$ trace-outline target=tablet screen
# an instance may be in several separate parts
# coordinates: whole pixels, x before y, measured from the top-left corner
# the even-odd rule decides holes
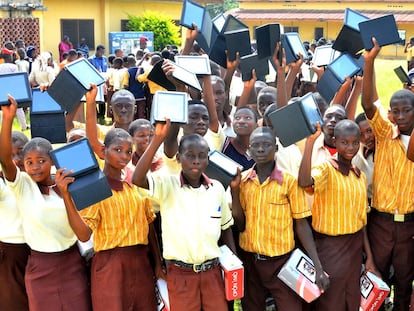
[[[172,74],[173,77],[178,80],[187,85],[196,89],[200,91],[202,91],[202,89],[197,77],[194,73],[187,70],[180,66],[176,65],[174,70]]]
[[[340,82],[343,83],[345,82],[345,78],[346,76],[351,77],[360,70],[360,68],[352,58],[347,54],[343,54],[339,57],[328,66],[333,72]]]
[[[203,75],[210,75],[211,71],[210,64],[208,56],[204,54],[204,55],[199,56],[195,56],[179,55],[175,56],[175,63],[182,67],[187,68],[192,72],[196,74]]]
[[[309,57],[307,52],[300,38],[298,33],[287,33],[285,35],[294,53],[295,57],[300,53],[303,55],[304,59],[308,59]]]
[[[321,66],[325,66],[331,63],[332,59],[333,61],[334,51],[331,45],[325,45],[317,47],[316,47],[312,61],[314,65],[319,67]]]
[[[60,148],[51,151],[51,155],[53,159],[55,165],[57,169],[61,168],[65,168],[68,170],[72,170],[75,172],[71,175],[75,177],[78,175],[98,167],[96,159],[87,139],[85,138],[66,145]]]
[[[190,1],[185,1],[183,7],[183,9],[181,17],[180,24],[190,29],[192,29],[192,23],[195,23],[197,26],[199,31],[201,30],[203,22],[205,8],[197,4]]]
[[[359,24],[360,22],[368,20],[369,18],[365,16],[358,12],[348,8],[345,11],[345,17],[344,24],[348,26],[355,30],[359,31]]]
[[[153,117],[154,121],[164,122],[166,118],[170,118],[171,122],[180,123],[187,123],[188,117],[188,102],[186,93],[182,92],[157,91],[154,96],[153,101]]]
[[[316,122],[319,122],[322,127],[323,123],[321,115],[316,102],[315,101],[313,96],[312,93],[308,93],[301,98],[302,107],[309,123],[311,127],[312,132],[316,132]]]
[[[31,113],[44,112],[59,112],[63,111],[61,106],[46,92],[48,91],[42,92],[38,89],[34,89],[33,92],[32,96],[32,100]]]
[[[24,72],[16,72],[18,73],[4,74],[0,74],[0,104],[9,104],[8,95],[9,94],[15,98],[16,102],[24,102],[31,101],[32,96],[31,95],[31,90],[29,86],[28,75]]]
[[[83,85],[86,90],[90,90],[90,84],[92,83],[98,86],[104,83],[105,81],[104,77],[85,59],[81,59],[79,60],[68,64],[65,68]]]
[[[209,154],[209,161],[213,162],[214,163],[222,169],[232,176],[236,176],[237,174],[237,167],[241,170],[244,168],[239,164],[233,160],[222,153],[215,150]]]

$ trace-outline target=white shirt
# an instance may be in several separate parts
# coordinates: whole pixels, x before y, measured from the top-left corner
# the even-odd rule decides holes
[[[67,249],[75,243],[77,239],[69,223],[63,199],[58,196],[52,189],[49,195],[43,195],[40,191],[36,182],[33,181],[27,173],[18,171],[14,182],[6,181],[7,185],[12,189],[17,199],[17,204],[22,216],[25,241],[29,245],[31,249],[42,252],[59,252]]]
[[[25,243],[23,232],[22,221],[20,214],[14,194],[10,188],[5,184],[4,180],[0,178],[0,241],[7,243],[11,243],[16,244]]]

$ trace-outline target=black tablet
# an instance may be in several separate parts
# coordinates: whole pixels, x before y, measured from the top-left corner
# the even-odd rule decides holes
[[[82,58],[77,60],[66,65],[64,69],[68,70],[81,84],[86,90],[90,90],[90,84],[92,83],[98,86],[105,83],[105,79],[87,59]]]
[[[29,102],[32,100],[32,94],[31,89],[29,84],[28,75],[26,72],[18,72],[14,73],[0,74],[0,105],[9,105],[10,103],[8,99],[8,93],[15,99],[18,104],[20,103]]]
[[[351,77],[355,75],[361,68],[358,65],[349,54],[342,54],[342,55],[332,62],[328,67],[334,74],[341,83],[341,84],[345,82],[345,77]]]
[[[181,25],[192,30],[193,28],[192,24],[195,23],[200,31],[202,27],[203,23],[203,20],[205,12],[205,8],[197,3],[188,0],[184,0],[183,5],[180,22],[180,26]]]
[[[412,82],[405,70],[404,70],[402,66],[400,66],[396,68],[395,67],[394,71],[402,83],[407,84],[410,86],[412,83]]]

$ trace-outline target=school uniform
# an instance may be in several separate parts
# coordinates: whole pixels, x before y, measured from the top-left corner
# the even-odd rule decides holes
[[[25,242],[20,212],[17,207],[17,203],[14,194],[6,185],[3,179],[0,178],[0,218],[1,222],[0,227],[0,310],[8,311],[23,310],[28,310],[28,303],[24,281],[24,275],[28,257],[30,252],[29,248]]]
[[[50,194],[43,194],[37,183],[33,181],[27,173],[18,171],[14,182],[6,181],[16,196],[20,213],[23,217],[22,224],[24,232],[24,237],[31,250],[26,268],[25,281],[30,310],[36,311],[51,310],[60,310],[71,307],[77,310],[90,310],[90,296],[88,287],[85,263],[76,245],[77,239],[69,223],[63,199],[52,189],[45,189]]]
[[[289,256],[295,245],[294,237],[293,220],[309,217],[312,213],[306,204],[304,191],[299,187],[295,178],[289,174],[281,171],[275,166],[272,173],[261,185],[254,167],[243,173],[240,185],[240,202],[245,215],[246,222],[244,231],[240,233],[239,243],[241,248],[247,253],[243,256],[245,268],[245,294],[242,300],[243,310],[247,311],[266,310],[265,300],[268,290],[275,300],[278,310],[301,310],[301,298],[280,280],[276,277],[282,267],[289,258]]]
[[[222,278],[218,260],[220,253],[218,242],[222,230],[228,229],[233,223],[232,215],[225,198],[225,190],[219,181],[209,179],[206,175],[202,175],[202,184],[197,188],[192,188],[182,174],[180,176],[166,175],[148,175],[149,190],[144,192],[158,202],[162,220],[163,257],[167,261],[168,289],[171,311],[179,311],[183,310],[190,311],[227,311],[227,306]]]
[[[92,259],[91,270],[91,286],[93,311],[107,310],[116,311],[131,310],[156,311],[156,303],[153,270],[150,264],[148,256],[148,243],[149,225],[155,218],[148,199],[141,198],[133,185],[126,180],[117,180],[107,177],[109,183],[112,189],[113,195],[108,198],[81,211],[82,216],[94,233],[94,249],[96,253]]]
[[[317,251],[322,265],[329,276],[330,286],[326,292],[316,300],[316,310],[345,310],[358,310],[360,302],[359,280],[362,262],[363,244],[363,234],[362,230],[367,220],[367,191],[366,176],[355,167],[350,170],[347,177],[338,170],[337,160],[331,159],[312,169],[312,176],[314,180],[314,201],[312,211],[312,223]]]
[[[414,244],[412,238],[414,234],[414,209],[413,198],[414,188],[413,184],[414,172],[414,163],[409,160],[406,155],[406,148],[402,142],[399,131],[377,110],[372,119],[368,120],[376,137],[375,166],[373,176],[373,188],[372,207],[368,227],[368,234],[375,263],[379,271],[386,280],[389,273],[389,265],[393,264],[395,277],[394,310],[408,310],[412,290],[411,285],[414,275],[414,262],[412,258],[414,251]]]

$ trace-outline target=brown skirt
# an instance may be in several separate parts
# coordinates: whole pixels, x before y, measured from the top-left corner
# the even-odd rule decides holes
[[[17,244],[5,243],[0,241],[0,310],[5,311],[24,311],[28,310],[28,301],[24,281],[24,276],[27,262],[30,251],[30,248],[25,244]]]
[[[91,279],[92,301],[94,311],[122,311],[127,310],[156,311],[155,284],[152,269],[148,257],[148,247],[143,245],[134,245],[136,246],[121,247],[96,253],[92,259],[91,274]]]
[[[91,310],[90,293],[88,285],[85,261],[80,254],[76,244],[64,251],[55,253],[45,253],[32,250],[31,251],[26,269],[25,282],[29,303],[30,311],[42,311],[46,310],[51,311],[73,310],[82,311],[87,311]]]

